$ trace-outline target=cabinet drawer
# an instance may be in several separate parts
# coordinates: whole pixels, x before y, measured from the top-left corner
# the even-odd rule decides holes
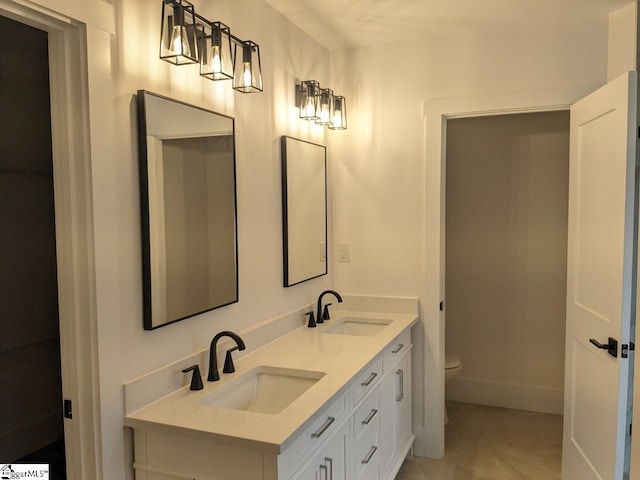
[[[336,432],[326,445],[317,451],[312,452],[312,459],[298,472],[292,478],[292,480],[350,480],[349,473],[349,465],[347,461],[348,443],[350,439],[349,430],[350,424],[346,423]],[[282,478],[279,474],[278,478]]]
[[[383,365],[383,371],[387,372],[392,366],[411,346],[411,330],[408,328],[392,341],[383,353],[382,357]]]
[[[368,392],[373,391],[380,381],[382,374],[382,357],[378,357],[373,362],[368,365],[354,378],[352,387],[353,403],[355,407],[359,402]]]
[[[367,433],[371,430],[376,429],[380,423],[380,417],[381,417],[379,401],[379,395],[377,392],[370,395],[355,412],[354,417],[354,435],[357,442],[362,435]]]
[[[380,453],[380,434],[379,429],[372,430],[355,443],[355,453],[354,457],[356,476],[358,479],[371,480],[378,478],[378,472]]]
[[[285,450],[282,454],[278,456],[278,469],[282,474],[282,478],[288,478],[293,471],[314,451],[340,427],[347,415],[348,409],[347,393],[345,392],[325,408],[314,416],[314,420],[304,429],[302,433],[296,434],[296,438]]]

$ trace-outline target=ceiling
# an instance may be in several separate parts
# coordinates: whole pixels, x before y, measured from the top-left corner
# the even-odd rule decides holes
[[[417,40],[464,31],[495,29],[508,29],[516,32],[534,28],[558,31],[568,24],[575,28],[588,28],[595,20],[602,21],[610,11],[629,5],[634,0],[320,0],[265,0],[322,45],[331,50],[377,45],[383,43]]]

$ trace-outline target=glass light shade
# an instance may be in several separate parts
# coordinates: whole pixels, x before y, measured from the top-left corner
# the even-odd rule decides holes
[[[342,130],[347,128],[346,101],[346,99],[342,96],[334,96],[333,107],[333,119],[331,124],[328,128],[335,130]]]
[[[196,63],[199,61],[198,52],[198,42],[201,35],[201,31],[196,25],[194,7],[191,3],[185,0],[163,0],[160,51],[160,58],[175,65],[182,65]]]
[[[315,120],[319,118],[318,116],[320,108],[319,101],[320,103],[320,86],[318,82],[314,80],[309,80],[307,81],[302,81],[299,88],[299,101],[298,106],[300,110],[300,118],[307,120]]]
[[[331,125],[333,118],[333,107],[334,109],[333,100],[334,98],[332,90],[328,88],[320,90],[320,94],[318,118],[315,120],[316,124],[321,125]]]
[[[230,28],[221,22],[213,22],[205,29],[200,58],[200,75],[211,80],[227,80],[233,78],[233,55],[230,38]]]
[[[251,41],[246,41],[235,46],[235,63],[233,79],[233,89],[245,93],[249,93],[258,92],[263,90],[259,46]]]

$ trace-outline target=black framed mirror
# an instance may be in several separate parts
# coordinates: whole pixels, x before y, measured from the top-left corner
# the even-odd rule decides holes
[[[137,93],[139,143],[143,266],[144,328],[150,330],[238,301],[236,175],[235,168],[234,119],[205,109],[142,90]]]
[[[285,136],[281,137],[282,184],[284,286],[287,287],[327,274],[327,248],[326,147],[313,143]]]

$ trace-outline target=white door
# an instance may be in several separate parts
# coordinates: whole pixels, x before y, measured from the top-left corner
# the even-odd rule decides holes
[[[635,265],[637,209],[635,198],[637,72],[628,72],[575,104],[571,109],[568,262],[564,429],[562,479],[567,480],[622,480],[625,467],[625,449],[628,444],[628,421],[627,416],[630,363],[623,350],[629,345],[632,309],[635,305]],[[618,341],[615,357],[605,349],[597,348],[596,343],[607,344],[610,337]]]

